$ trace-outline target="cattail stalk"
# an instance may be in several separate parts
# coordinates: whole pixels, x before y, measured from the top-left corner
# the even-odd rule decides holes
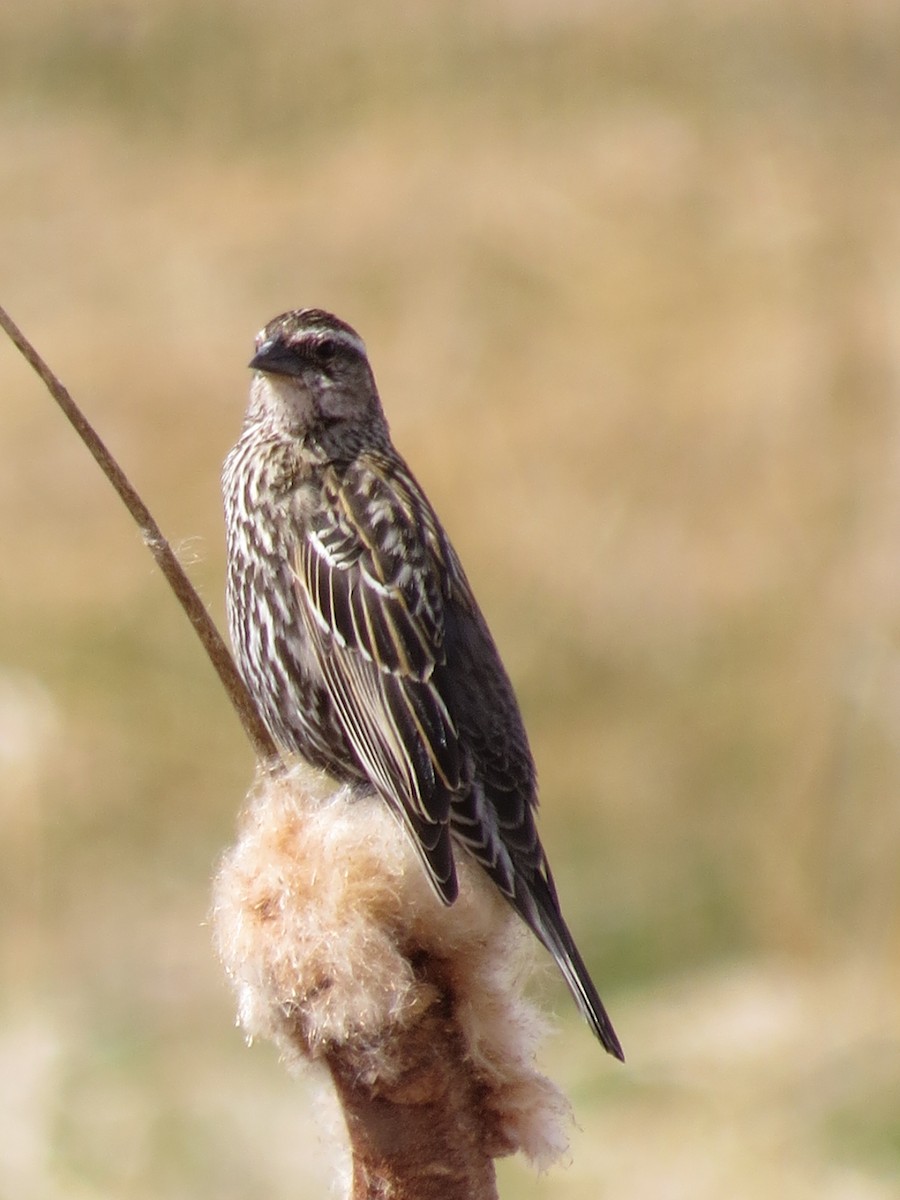
[[[247,1036],[273,1040],[289,1066],[319,1063],[331,1076],[344,1113],[353,1155],[352,1199],[487,1200],[496,1195],[494,1159],[520,1150],[543,1167],[557,1159],[565,1149],[566,1100],[532,1065],[543,1023],[521,990],[533,946],[524,927],[478,866],[460,856],[460,896],[450,910],[432,892],[406,833],[378,796],[355,796],[320,773],[298,764],[285,775],[261,777],[241,818],[236,845],[224,856],[215,885],[214,922],[219,953],[237,994],[240,1020]]]
[[[1,306],[0,325],[40,378],[118,494],[139,528],[141,535],[200,639],[260,762],[270,766],[278,762],[278,752],[236,667],[230,653],[206,608],[146,505],[61,381]]]

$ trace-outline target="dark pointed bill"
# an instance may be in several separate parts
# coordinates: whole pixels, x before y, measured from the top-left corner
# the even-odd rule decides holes
[[[280,337],[273,337],[262,342],[248,365],[252,369],[272,374],[297,375],[301,374],[302,364],[295,351],[288,347]]]

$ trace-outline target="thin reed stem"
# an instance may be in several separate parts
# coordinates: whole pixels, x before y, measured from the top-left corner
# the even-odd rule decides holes
[[[114,488],[139,527],[143,539],[199,637],[261,764],[271,768],[279,762],[278,751],[261,719],[255,704],[238,672],[233,659],[205,606],[144,502],[61,381],[1,306],[0,326],[41,379]]]

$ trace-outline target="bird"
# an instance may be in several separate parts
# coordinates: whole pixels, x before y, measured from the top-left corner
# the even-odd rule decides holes
[[[538,799],[535,766],[514,689],[462,565],[430,501],[393,444],[364,342],[351,326],[323,309],[303,308],[283,313],[269,322],[256,337],[248,407],[238,440],[225,459],[223,481],[227,551],[226,609],[238,668],[276,745],[342,781],[375,790],[406,828],[436,894],[449,907],[458,895],[456,856],[461,850],[474,858],[554,959],[586,1020],[606,1051],[624,1061],[621,1044],[561,912],[557,889],[535,824]]]

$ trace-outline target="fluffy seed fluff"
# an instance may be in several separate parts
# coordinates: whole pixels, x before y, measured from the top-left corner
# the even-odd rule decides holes
[[[360,795],[302,764],[284,776],[259,778],[241,818],[237,843],[224,855],[214,886],[214,926],[218,952],[237,994],[240,1023],[248,1036],[272,1039],[289,1065],[324,1059],[337,1048],[363,1080],[389,1080],[403,1070],[403,1033],[438,1005],[456,1026],[493,1157],[520,1151],[543,1169],[565,1153],[569,1106],[562,1093],[534,1068],[534,1051],[544,1032],[543,1021],[521,990],[531,952],[526,930],[478,866],[459,853],[460,896],[450,909],[436,899],[407,835],[379,797]]]

